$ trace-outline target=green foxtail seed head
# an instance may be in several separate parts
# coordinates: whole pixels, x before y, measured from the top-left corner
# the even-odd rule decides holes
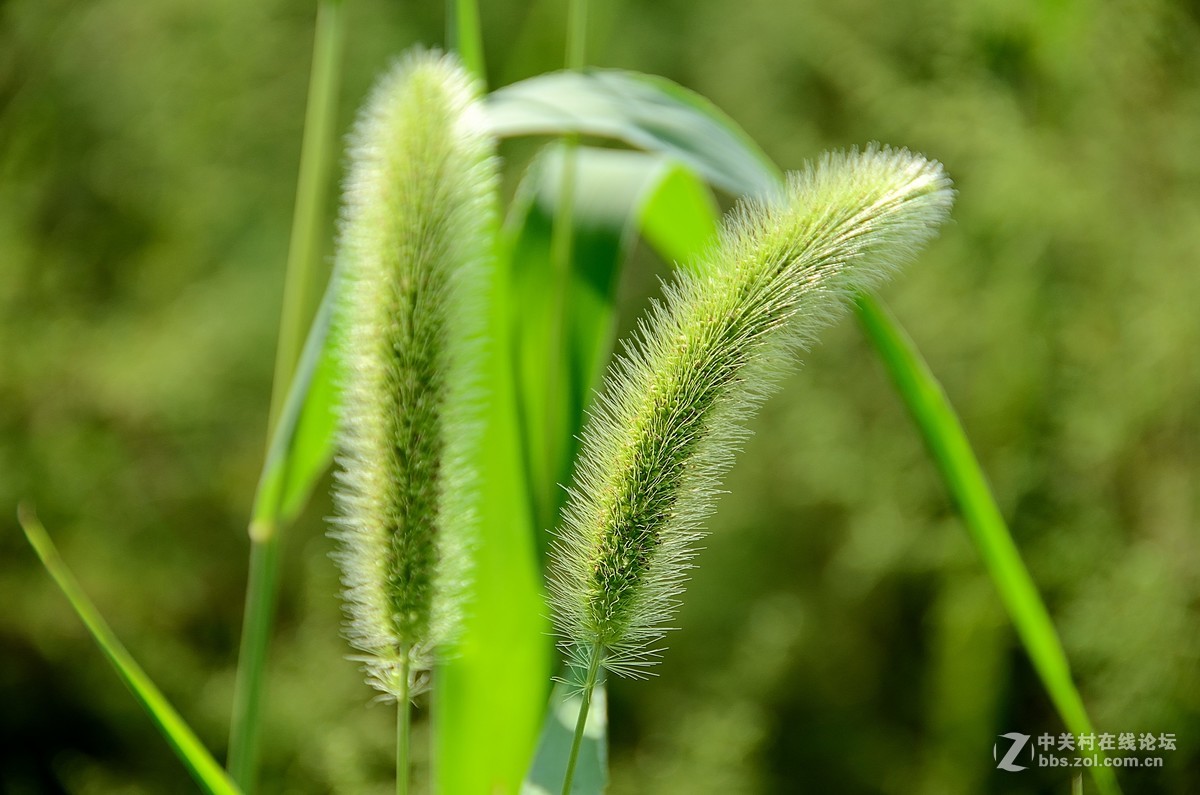
[[[912,258],[948,216],[954,194],[941,165],[905,151],[872,146],[863,152],[828,154],[794,175],[776,196],[741,203],[723,226],[719,241],[693,270],[681,270],[612,367],[583,432],[576,475],[552,550],[551,594],[555,625],[571,664],[583,667],[598,652],[606,669],[635,677],[650,665],[681,592],[703,519],[711,512],[719,478],[728,468],[746,420],[771,390],[797,350],[811,347],[819,330],[842,312],[853,292],[877,287],[897,265]]]
[[[389,695],[399,692],[401,671],[409,670],[410,688],[421,689],[436,650],[450,640],[460,616],[471,516],[467,497],[473,477],[469,466],[478,340],[497,168],[477,99],[477,87],[453,57],[421,52],[403,58],[376,85],[354,128],[349,173],[346,181],[339,256],[341,348],[345,365],[335,528],[348,616],[348,639],[364,656],[369,683]]]

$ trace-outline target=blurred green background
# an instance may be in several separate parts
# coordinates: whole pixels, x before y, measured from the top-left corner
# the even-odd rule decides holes
[[[1098,731],[1176,733],[1164,769],[1121,772],[1127,794],[1200,792],[1200,538],[1196,532],[1200,465],[1200,5],[1193,1],[849,0],[671,0],[593,3],[588,62],[660,73],[711,97],[787,168],[826,149],[881,140],[942,159],[960,190],[954,225],[885,294],[954,401],[1058,625]],[[313,5],[295,2],[0,1],[0,513],[0,792],[153,793],[192,791],[192,784],[35,561],[12,520],[18,499],[32,500],[81,580],[127,645],[215,751],[223,754],[246,569],[245,524],[261,457],[312,38]],[[729,481],[657,680],[611,687],[614,793],[1068,793],[1066,773],[995,771],[996,734],[1062,732],[904,411],[853,320],[843,320],[763,411]],[[389,792],[392,711],[362,706],[371,695],[345,654],[322,495],[289,540],[268,695],[266,793]],[[410,43],[442,40],[441,4],[346,0],[349,30],[341,113],[344,130],[374,74]],[[565,15],[558,1],[482,3],[490,83],[500,86],[561,64]],[[655,268],[643,251],[633,267]]]

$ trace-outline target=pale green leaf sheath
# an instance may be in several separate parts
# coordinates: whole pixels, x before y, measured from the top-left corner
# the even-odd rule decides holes
[[[597,654],[601,666],[615,673],[636,676],[651,664],[684,583],[703,519],[711,512],[719,478],[727,469],[747,418],[769,392],[798,350],[811,347],[819,330],[842,312],[855,291],[876,288],[898,265],[912,258],[948,216],[954,194],[941,165],[903,150],[872,147],[863,152],[830,154],[791,177],[779,195],[741,204],[724,226],[718,244],[692,269],[682,270],[611,370],[584,430],[576,477],[553,549],[551,584],[555,625],[572,665],[594,669]]]
[[[473,478],[469,467],[480,322],[496,181],[493,145],[482,123],[475,84],[452,57],[420,52],[402,60],[380,80],[354,130],[341,233],[342,344],[345,363],[335,537],[339,539],[350,643],[363,652],[370,683],[390,696],[404,698],[422,690],[437,649],[450,640],[458,623],[471,518],[467,500]]]

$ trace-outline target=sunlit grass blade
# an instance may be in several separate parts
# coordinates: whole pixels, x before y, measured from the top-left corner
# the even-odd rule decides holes
[[[142,706],[203,791],[212,795],[237,795],[240,791],[191,729],[121,643],[66,565],[44,528],[31,509],[23,505],[18,509],[18,519],[28,540],[46,569],[67,599],[119,676]]]
[[[513,367],[510,315],[515,302],[509,291],[506,256],[498,252],[488,283],[488,329],[482,349],[488,398],[479,438],[480,487],[474,509],[478,519],[478,541],[472,551],[473,588],[459,641],[436,671],[432,703],[434,740],[433,773],[435,791],[452,795],[514,791],[520,782],[536,743],[550,672],[550,650],[541,575],[521,451]]]
[[[1050,697],[1068,729],[1076,735],[1095,733],[1071,674],[1068,661],[1049,614],[1015,544],[962,427],[941,386],[910,339],[875,298],[862,294],[857,300],[858,315],[898,391],[912,415],[949,490],[962,515],[969,534]],[[1092,773],[1103,794],[1114,795],[1120,791],[1111,768],[1093,765]]]
[[[252,537],[260,538],[270,533],[269,528],[286,526],[295,521],[306,504],[316,483],[327,469],[332,459],[337,418],[337,346],[326,344],[333,331],[331,327],[333,313],[335,280],[331,280],[317,315],[314,319],[282,413],[273,435],[256,493],[252,515]]]
[[[691,169],[675,164],[662,177],[641,208],[640,231],[649,246],[667,263],[688,267],[716,240],[719,227],[719,208],[710,188]]]

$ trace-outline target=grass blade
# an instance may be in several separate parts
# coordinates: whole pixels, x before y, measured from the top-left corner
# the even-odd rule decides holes
[[[1068,729],[1074,734],[1090,734],[1094,731],[1070,672],[1068,661],[1048,612],[1014,542],[961,425],[942,388],[909,338],[876,299],[862,294],[857,301],[859,317],[895,385],[913,417],[948,488],[962,514],[968,532],[1049,695]],[[1102,793],[1113,795],[1120,791],[1111,768],[1096,766],[1090,768]]]
[[[338,89],[345,24],[341,0],[319,0],[300,166],[286,274],[268,429],[268,454],[250,527],[251,545],[250,570],[232,715],[228,769],[243,788],[254,791],[257,770],[266,655],[273,618],[279,554],[277,530],[285,517],[288,521],[301,510],[313,482],[326,467],[319,441],[299,446],[277,442],[285,413],[295,419],[305,386],[294,385],[298,358],[312,360],[314,344],[311,333],[302,352],[301,346],[319,268],[321,241],[324,234],[324,201],[332,171]],[[275,455],[278,448],[319,451],[302,466],[280,469],[290,458]],[[289,425],[282,434],[292,441],[295,429]],[[308,482],[290,476],[303,473]],[[324,434],[332,437],[332,426]]]
[[[255,496],[252,518],[252,537],[262,537],[271,533],[267,528],[285,526],[295,521],[304,507],[316,482],[324,473],[332,459],[337,418],[337,369],[339,365],[336,345],[326,344],[331,335],[335,280],[331,280],[311,328],[281,415],[274,432]]]
[[[479,533],[473,553],[473,594],[468,606],[460,641],[435,672],[432,710],[434,791],[456,795],[515,791],[534,748],[551,667],[542,583],[520,446],[509,317],[513,306],[504,256],[497,256],[488,287],[488,330],[483,348],[487,389],[486,413],[480,431],[480,486],[477,509]]]
[[[145,710],[204,792],[214,795],[236,795],[240,791],[180,715],[123,646],[63,561],[44,528],[30,508],[22,505],[18,511],[18,518],[28,540],[42,562],[119,676]]]

